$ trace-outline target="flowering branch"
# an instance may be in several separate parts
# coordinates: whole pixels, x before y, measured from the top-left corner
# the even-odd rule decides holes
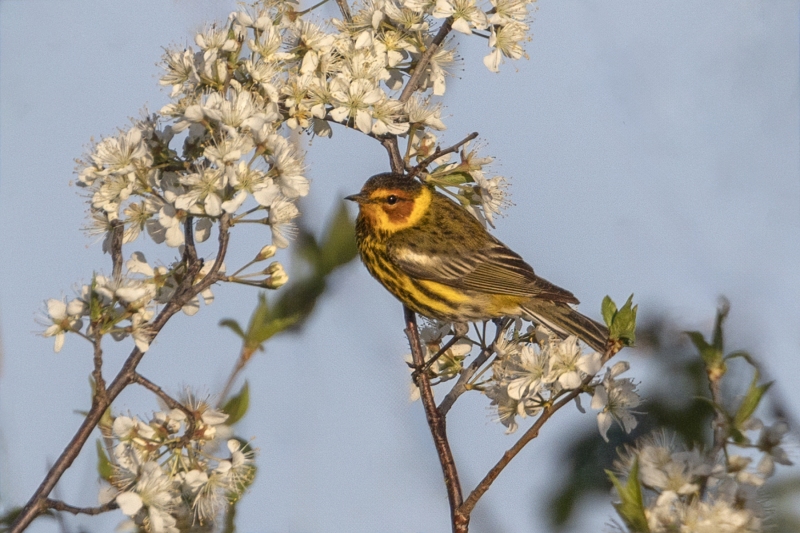
[[[498,325],[496,332],[495,338],[491,344],[483,347],[481,351],[475,358],[469,366],[460,371],[459,378],[454,386],[447,394],[438,407],[439,412],[444,416],[448,413],[450,409],[455,402],[462,394],[468,390],[468,384],[477,371],[481,368],[496,351],[496,344],[504,332],[504,327]]]
[[[572,390],[555,403],[547,406],[543,409],[542,413],[534,423],[510,449],[506,451],[498,462],[489,471],[470,494],[459,509],[458,513],[467,515],[471,513],[478,501],[509,463],[529,442],[537,437],[542,426],[560,409],[575,399],[582,393],[595,377],[595,375],[589,375],[583,379],[580,386]],[[622,344],[617,342],[609,342],[601,361],[603,365],[609,360],[622,348]]]
[[[478,137],[478,132],[474,132],[469,135],[457,143],[445,149],[441,149],[438,145],[432,154],[421,161],[409,171],[408,176],[410,178],[416,175],[434,161],[442,157],[451,153],[457,152],[459,148]]]
[[[108,387],[104,396],[94,395],[91,408],[70,442],[52,466],[33,495],[23,508],[10,528],[9,533],[22,533],[34,519],[48,509],[48,496],[62,476],[78,455],[105,412],[120,393],[135,380],[135,370],[145,353],[137,346],[128,357],[117,375]],[[227,249],[229,237],[229,216],[225,215],[220,219],[219,242],[216,259],[208,274],[199,283],[194,283],[195,277],[202,267],[199,260],[187,265],[188,274],[171,298],[150,326],[151,338],[158,334],[170,318],[180,310],[189,300],[215,283],[220,279],[219,274]]]

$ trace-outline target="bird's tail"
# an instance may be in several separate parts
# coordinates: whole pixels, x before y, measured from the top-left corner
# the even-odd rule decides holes
[[[559,303],[542,300],[528,301],[523,307],[524,317],[539,323],[563,338],[573,334],[597,352],[604,353],[608,337],[608,329],[603,325],[587,317],[563,303]]]

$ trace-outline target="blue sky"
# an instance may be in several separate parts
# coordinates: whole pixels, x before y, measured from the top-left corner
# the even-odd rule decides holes
[[[800,373],[800,135],[798,2],[714,1],[695,3],[539,0],[528,48],[530,59],[504,65],[497,76],[482,67],[486,41],[461,37],[463,65],[447,83],[445,144],[478,130],[488,153],[497,157],[496,172],[511,177],[514,206],[497,224],[496,235],[526,258],[543,277],[576,293],[586,314],[597,316],[605,293],[621,301],[634,292],[643,318],[665,312],[685,328],[709,330],[721,294],[732,302],[727,346],[749,350],[763,361],[789,405],[800,405],[795,379]],[[157,83],[163,46],[187,43],[204,22],[226,18],[234,3],[200,0],[130,2],[0,1],[0,250],[4,251],[0,267],[0,500],[22,504],[80,423],[75,411],[88,406],[89,351],[74,338],[56,355],[33,319],[48,298],[69,295],[95,271],[110,272],[110,261],[82,231],[85,207],[71,171],[91,140],[112,133],[145,107],[158,110],[168,99]],[[439,531],[447,529],[446,496],[420,405],[408,403],[401,307],[356,262],[336,274],[333,287],[302,334],[276,338],[248,369],[254,403],[242,430],[260,449],[259,480],[241,504],[240,531],[320,532]],[[187,385],[217,391],[238,353],[235,337],[216,325],[221,318],[247,319],[257,296],[252,290],[225,286],[215,289],[216,301],[193,318],[179,316],[160,336],[140,369],[147,376],[175,393]],[[473,531],[543,531],[536,495],[549,492],[560,471],[547,454],[564,446],[574,428],[594,425],[591,414],[561,413],[502,476],[476,510]],[[319,228],[336,198],[357,191],[369,175],[389,169],[385,153],[377,143],[337,128],[332,139],[306,146],[313,189],[301,208],[309,225]],[[448,428],[465,485],[471,487],[512,442],[492,419],[485,397],[464,397],[452,412]],[[88,449],[65,477],[56,496],[84,506],[95,503],[94,450]],[[121,396],[117,409],[145,415],[157,406],[147,393],[132,391]],[[598,504],[573,530],[598,529],[612,515],[611,507]],[[228,263],[243,262],[265,235],[243,234]],[[626,353],[645,392],[651,379],[646,363]],[[97,531],[115,526],[119,513],[84,522]],[[122,363],[125,352],[120,345],[107,354],[110,369]],[[56,531],[55,523],[40,520],[30,531]]]

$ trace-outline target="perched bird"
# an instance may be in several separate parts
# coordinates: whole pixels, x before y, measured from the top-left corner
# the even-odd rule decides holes
[[[410,309],[423,316],[453,322],[479,321],[506,316],[518,316],[538,322],[560,336],[575,335],[595,350],[604,352],[608,336],[607,328],[573,309],[570,305],[579,303],[573,294],[535,275],[533,268],[517,254],[489,233],[477,219],[461,206],[427,185],[399,174],[385,173],[370,177],[359,193],[345,198],[359,204],[359,213],[356,224],[356,239],[362,260],[371,274],[390,292]]]

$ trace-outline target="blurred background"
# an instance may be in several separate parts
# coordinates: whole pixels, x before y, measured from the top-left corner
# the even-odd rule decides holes
[[[513,205],[497,223],[496,235],[528,260],[541,276],[574,292],[584,313],[599,319],[601,299],[608,293],[621,304],[631,292],[639,304],[641,350],[625,350],[618,358],[630,361],[643,396],[653,398],[644,426],[680,419],[699,432],[706,412],[692,400],[699,391],[680,330],[710,331],[721,295],[733,305],[726,327],[727,350],[746,349],[762,363],[782,406],[800,406],[800,196],[800,3],[788,1],[631,2],[620,0],[540,0],[531,25],[530,59],[505,64],[497,76],[483,68],[486,40],[460,36],[462,62],[448,81],[443,142],[446,146],[477,130],[486,153],[497,157],[495,173],[510,177]],[[145,107],[155,112],[168,101],[157,65],[165,46],[188,44],[203,25],[227,17],[235,2],[202,0],[117,2],[87,1],[0,0],[0,457],[0,501],[4,508],[24,504],[73,434],[89,401],[90,350],[75,337],[56,355],[35,320],[48,298],[71,297],[76,287],[112,269],[98,242],[83,234],[85,206],[71,171],[92,140],[114,133]],[[449,530],[446,494],[421,405],[409,402],[401,306],[371,278],[357,260],[336,271],[310,319],[299,333],[276,336],[246,369],[252,407],[238,429],[260,449],[258,479],[239,506],[237,521],[241,532],[428,532]],[[614,456],[614,445],[597,440],[595,416],[565,408],[506,470],[475,509],[472,532],[599,531],[613,516],[600,465]],[[214,303],[194,317],[177,316],[159,336],[139,369],[175,395],[190,385],[209,395],[220,390],[238,355],[238,338],[217,324],[226,317],[245,323],[257,301],[256,290],[218,285]],[[389,169],[386,154],[377,142],[337,127],[331,139],[303,139],[313,189],[301,205],[304,225],[319,234],[342,196],[356,192],[368,176]],[[447,421],[463,484],[468,491],[514,441],[494,419],[486,398],[478,394],[462,396]],[[55,496],[79,506],[96,504],[96,451],[89,445],[58,486]],[[39,519],[31,532],[112,530],[123,516],[116,511],[96,518]],[[268,229],[236,230],[228,262],[229,271],[248,261],[268,239]],[[116,410],[146,416],[158,406],[150,394],[133,389],[119,397]],[[121,365],[130,347],[125,342],[107,350],[108,372]],[[140,240],[124,254],[140,248],[154,261],[157,248]],[[282,252],[292,275],[303,267]],[[335,16],[334,4],[320,8],[320,16]],[[792,488],[791,468],[781,482]]]

